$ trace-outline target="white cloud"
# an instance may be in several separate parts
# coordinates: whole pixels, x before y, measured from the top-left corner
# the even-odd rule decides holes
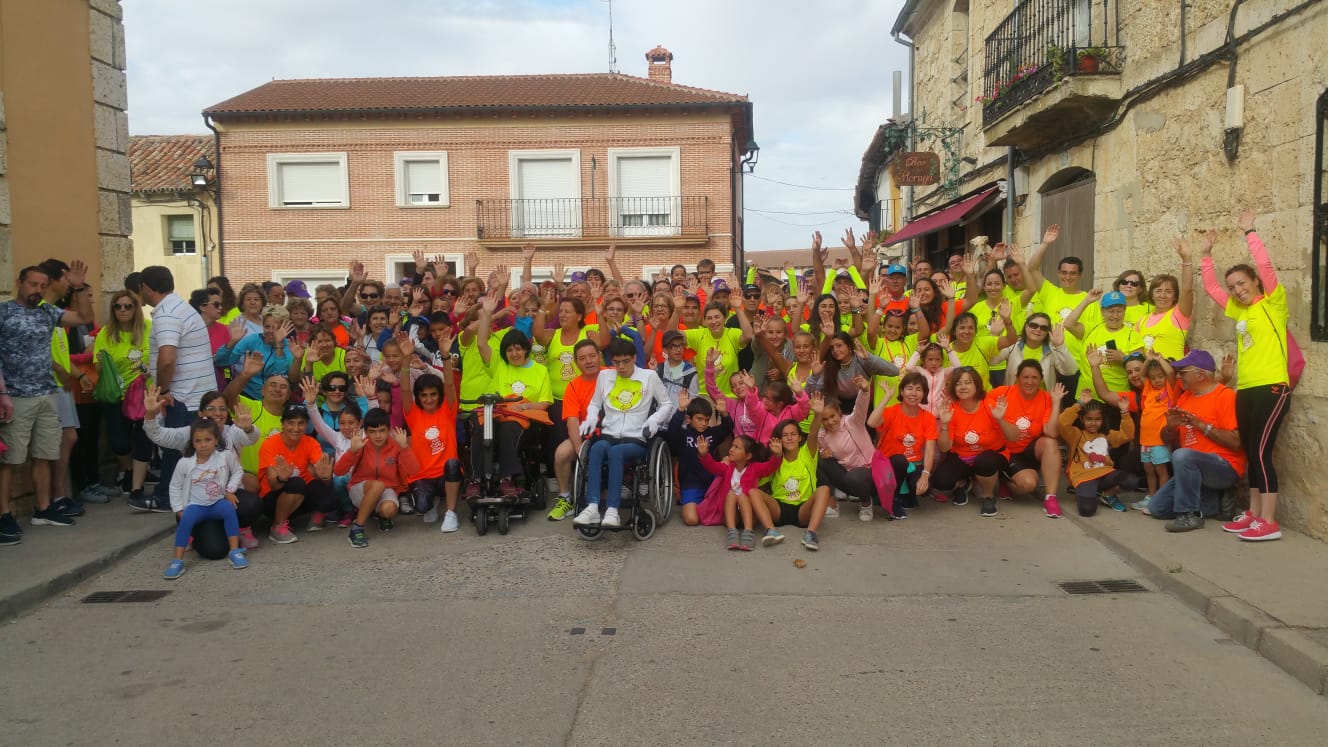
[[[600,72],[608,69],[607,4],[600,0],[377,0],[229,0],[213,3],[172,0],[125,0],[131,131],[137,134],[203,132],[201,109],[275,78]],[[645,75],[645,51],[661,43],[674,53],[673,74],[678,83],[749,95],[754,105],[756,139],[762,148],[756,176],[796,184],[830,188],[853,188],[863,150],[890,108],[890,71],[907,69],[907,53],[888,36],[902,0],[767,0],[618,0],[613,6],[619,71]],[[747,213],[746,231],[748,250],[805,247],[812,229],[833,235],[859,223],[851,214],[767,215]],[[852,192],[799,189],[748,178],[747,207],[789,212],[852,211]]]

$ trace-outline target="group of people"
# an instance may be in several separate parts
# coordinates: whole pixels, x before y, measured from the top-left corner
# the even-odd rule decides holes
[[[850,258],[832,263],[815,234],[808,273],[717,275],[710,259],[648,278],[625,277],[610,246],[599,267],[532,282],[536,246],[524,246],[519,283],[503,265],[481,276],[455,277],[441,261],[415,256],[417,273],[392,285],[368,277],[361,262],[351,263],[345,286],[266,283],[239,287],[220,276],[182,298],[167,267],[152,266],[128,276],[99,324],[84,263],[52,260],[19,271],[17,297],[0,308],[0,544],[16,544],[24,532],[9,511],[16,466],[32,463],[36,526],[70,527],[87,502],[107,502],[123,494],[136,511],[175,513],[179,523],[167,579],[182,575],[187,548],[244,568],[260,521],[275,544],[298,541],[291,521],[307,514],[307,532],[341,526],[353,547],[367,547],[370,521],[386,532],[404,514],[458,530],[458,501],[490,489],[509,497],[531,488],[520,454],[536,449],[558,492],[547,518],[606,528],[620,524],[617,484],[653,438],[665,438],[677,464],[677,499],[687,525],[724,525],[726,548],[741,551],[781,542],[781,525],[802,529],[802,545],[817,550],[821,526],[852,499],[862,520],[903,518],[924,499],[979,507],[979,516],[996,516],[1000,500],[1041,492],[1044,514],[1058,518],[1060,481],[1067,478],[1079,514],[1129,509],[1121,493],[1142,491],[1132,506],[1186,532],[1218,513],[1221,495],[1248,478],[1250,507],[1222,527],[1247,540],[1277,539],[1277,478],[1271,456],[1293,381],[1286,294],[1246,211],[1238,220],[1252,260],[1217,275],[1211,257],[1216,231],[1201,238],[1199,275],[1208,294],[1236,323],[1236,354],[1221,364],[1186,341],[1195,306],[1193,253],[1184,239],[1174,241],[1180,272],[1153,276],[1127,269],[1105,289],[1081,289],[1083,263],[1071,256],[1041,267],[1060,230],[1052,225],[1030,253],[1004,244],[951,255],[945,268],[877,262],[873,236],[844,238]],[[500,393],[492,451],[473,449],[476,397]],[[590,439],[582,509],[571,505],[573,471],[584,440]],[[115,459],[115,480],[100,480],[95,453],[102,426]],[[70,456],[90,443],[92,460]]]

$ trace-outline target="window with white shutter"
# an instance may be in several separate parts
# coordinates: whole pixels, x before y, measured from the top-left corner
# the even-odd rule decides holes
[[[580,180],[580,151],[513,151],[509,154],[512,201],[513,237],[580,237],[582,224],[582,206]]]
[[[449,206],[447,152],[396,152],[394,156],[396,191],[396,204],[401,207],[444,207]]]
[[[608,156],[610,175],[610,210],[613,234],[619,236],[661,236],[676,235],[680,230],[681,204],[679,148],[641,148],[637,149],[609,149]]]
[[[165,215],[167,240],[170,254],[175,255],[192,255],[197,253],[197,249],[194,216],[191,214]]]
[[[349,208],[349,184],[346,153],[268,154],[269,206],[273,208]]]

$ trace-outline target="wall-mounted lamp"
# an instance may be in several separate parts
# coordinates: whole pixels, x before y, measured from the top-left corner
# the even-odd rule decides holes
[[[202,156],[193,163],[193,170],[190,176],[192,185],[198,188],[207,188],[211,183],[211,174],[214,170],[214,166],[206,156]]]
[[[759,157],[759,147],[754,140],[749,140],[745,147],[740,166],[740,171],[747,173],[753,173]]]

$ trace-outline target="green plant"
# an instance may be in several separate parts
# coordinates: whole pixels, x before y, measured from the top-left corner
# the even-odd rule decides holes
[[[1064,66],[1066,53],[1064,49],[1053,43],[1047,45],[1045,51],[1047,63],[1050,67],[1052,80],[1059,82],[1064,76],[1065,69]]]
[[[1087,47],[1078,49],[1076,55],[1077,59],[1092,58],[1109,67],[1114,68],[1117,66],[1117,55],[1115,49],[1106,47],[1095,46],[1093,47]]]

